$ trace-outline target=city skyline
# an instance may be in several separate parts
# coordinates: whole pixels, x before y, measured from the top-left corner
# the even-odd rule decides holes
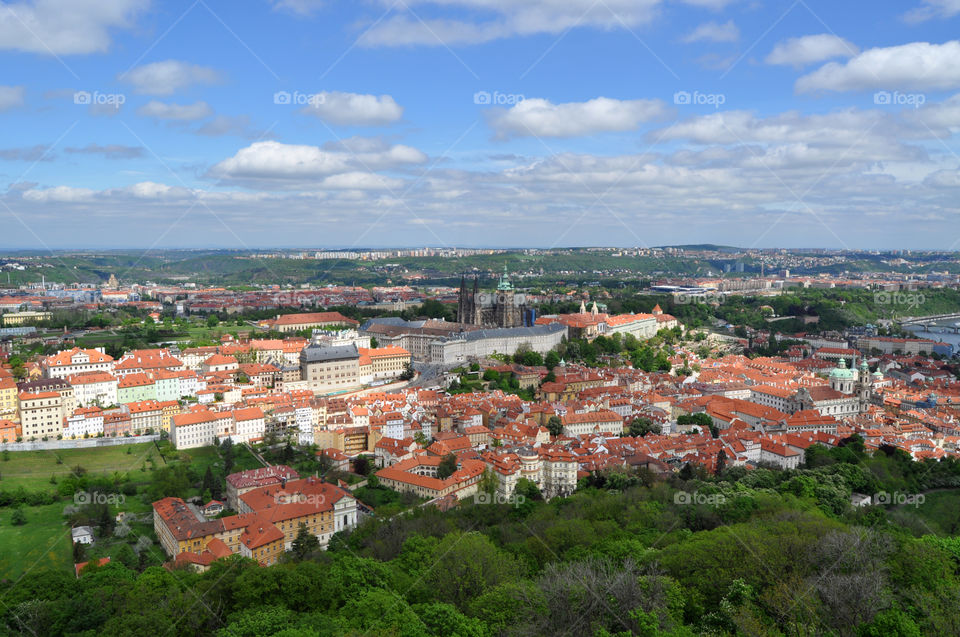
[[[5,135],[0,145],[0,213],[5,218],[1,249],[199,249],[448,247],[541,248],[581,246],[642,247],[709,243],[751,248],[911,249],[954,250],[960,243],[955,199],[960,177],[955,131],[960,124],[960,44],[955,36],[959,4],[945,0],[874,3],[868,16],[848,6],[817,2],[767,3],[732,0],[624,0],[514,3],[476,0],[344,3],[285,0],[252,3],[243,13],[213,2],[152,3],[145,0],[45,1],[2,4],[8,15],[0,24],[0,117]]]

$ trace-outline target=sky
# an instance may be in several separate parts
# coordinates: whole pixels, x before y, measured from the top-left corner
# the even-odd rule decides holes
[[[846,249],[959,249],[960,229],[960,0],[878,0],[871,2],[737,0],[172,0],[24,0],[0,3],[0,245],[5,249],[217,247],[241,249],[271,248],[654,246],[711,242],[744,247],[816,247]]]

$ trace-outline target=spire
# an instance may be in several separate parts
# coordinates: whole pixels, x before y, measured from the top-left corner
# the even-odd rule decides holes
[[[586,314],[586,309],[584,300],[581,300],[579,311],[580,314]]]
[[[597,303],[594,299],[591,309],[591,314],[595,317],[598,313],[598,308]]]

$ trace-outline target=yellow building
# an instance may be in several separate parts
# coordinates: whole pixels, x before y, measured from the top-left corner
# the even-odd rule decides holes
[[[11,377],[0,378],[0,420],[7,420],[16,423],[20,422],[18,390],[15,380]]]
[[[55,391],[37,393],[19,393],[22,435],[25,440],[38,439],[44,437],[56,438],[62,431],[62,400],[60,394]]]
[[[3,326],[17,326],[44,321],[50,320],[53,315],[49,312],[23,311],[3,314]]]

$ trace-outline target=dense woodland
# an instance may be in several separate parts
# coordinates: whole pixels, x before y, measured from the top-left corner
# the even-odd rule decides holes
[[[534,490],[524,489],[525,499],[511,504],[476,504],[469,500],[449,512],[423,507],[390,520],[370,519],[348,534],[336,535],[327,552],[302,543],[278,565],[264,569],[238,556],[216,563],[204,574],[153,566],[131,569],[116,561],[75,578],[72,573],[35,568],[18,580],[0,584],[0,624],[8,634],[289,636],[340,635],[454,636],[539,635],[851,635],[875,637],[895,635],[960,635],[959,541],[953,537],[960,512],[947,512],[946,529],[924,521],[910,506],[852,508],[850,493],[916,493],[960,486],[960,463],[917,463],[893,448],[867,454],[856,436],[837,449],[810,448],[803,470],[729,468],[714,476],[690,467],[666,479],[643,470],[609,472],[584,478],[576,495],[543,503]]]

